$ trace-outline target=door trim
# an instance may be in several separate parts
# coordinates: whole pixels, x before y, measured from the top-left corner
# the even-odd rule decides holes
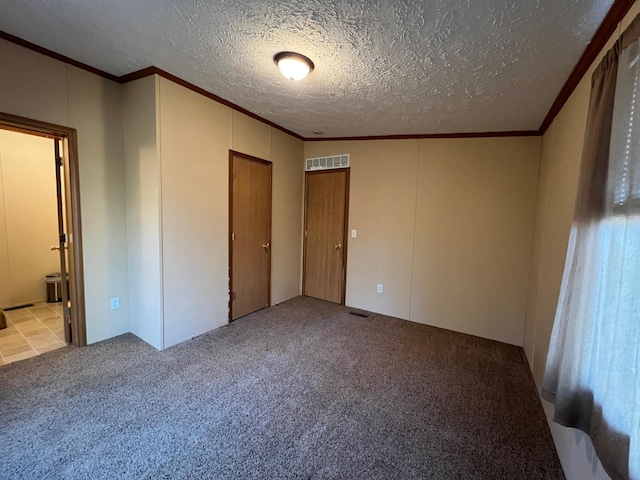
[[[268,303],[267,307],[271,305],[271,267],[273,246],[272,239],[273,193],[273,165],[271,161],[266,160],[236,151],[229,149],[229,200],[228,243],[228,286],[228,323],[233,322],[233,301],[232,303],[233,287],[232,273],[233,265],[233,244],[232,240],[233,226],[233,158],[238,157],[248,161],[251,161],[272,167],[269,169],[270,177],[270,186],[269,195],[271,202],[271,206],[269,218],[269,242],[270,246],[269,250],[268,267]]]
[[[67,127],[0,112],[0,128],[27,134],[42,136],[55,139],[62,138],[65,146],[63,157],[65,173],[65,201],[67,205],[67,233],[72,235],[72,240],[68,253],[69,264],[68,271],[69,275],[71,310],[72,344],[79,347],[87,345],[86,334],[86,323],[83,258],[79,176],[78,163],[77,130]]]
[[[341,275],[342,280],[341,299],[341,305],[345,305],[346,299],[347,260],[348,252],[348,242],[349,208],[350,186],[350,168],[341,168],[338,169],[307,171],[305,173],[304,206],[303,255],[302,288],[302,294],[305,295],[306,269],[307,243],[307,206],[308,178],[312,175],[342,172],[346,173],[345,182],[345,207],[344,218],[343,241],[344,248],[342,249],[343,259],[343,265]]]

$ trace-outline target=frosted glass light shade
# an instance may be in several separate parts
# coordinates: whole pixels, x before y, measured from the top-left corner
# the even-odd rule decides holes
[[[275,55],[274,60],[284,77],[294,81],[298,81],[303,79],[313,70],[314,66],[313,62],[305,56],[294,52],[281,52]]]

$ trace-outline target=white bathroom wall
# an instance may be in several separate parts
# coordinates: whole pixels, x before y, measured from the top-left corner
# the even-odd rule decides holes
[[[0,307],[14,306],[46,299],[45,275],[60,270],[58,251],[51,251],[50,246],[58,244],[57,211],[53,140],[46,138],[0,129],[0,225]]]

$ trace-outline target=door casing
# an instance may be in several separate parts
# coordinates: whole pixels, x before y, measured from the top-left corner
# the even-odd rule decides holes
[[[310,171],[305,172],[304,212],[305,218],[304,217],[303,254],[302,293],[305,294],[306,285],[307,263],[307,227],[308,205],[308,193],[307,189],[309,176],[318,174],[337,173],[341,172],[345,173],[345,192],[343,237],[342,242],[342,251],[343,259],[341,277],[341,305],[345,305],[346,296],[347,263],[348,247],[348,223],[350,188],[350,168],[342,168],[338,169]]]
[[[70,311],[70,322],[72,333],[72,344],[79,347],[87,345],[86,334],[86,327],[84,277],[79,178],[78,163],[77,133],[76,129],[0,112],[0,128],[27,134],[42,136],[55,139],[62,139],[63,143],[62,159],[63,163],[66,216],[65,221],[68,238],[68,261]]]

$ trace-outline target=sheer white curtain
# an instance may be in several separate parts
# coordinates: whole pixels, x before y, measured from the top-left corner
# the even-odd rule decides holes
[[[604,467],[613,479],[640,479],[640,41],[640,24],[637,18],[603,61],[594,74],[578,195],[560,295],[546,368],[542,394],[555,403],[555,421],[566,426],[578,428],[589,434]]]

